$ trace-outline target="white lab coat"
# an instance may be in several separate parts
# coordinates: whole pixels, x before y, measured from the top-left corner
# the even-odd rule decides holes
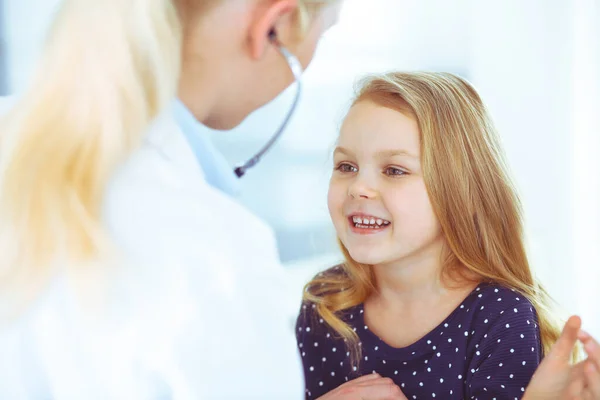
[[[100,316],[81,308],[69,290],[64,277],[59,275],[34,305],[14,323],[0,327],[0,399],[54,399],[58,400],[127,399],[257,399],[290,400],[303,398],[301,367],[294,340],[293,321],[301,293],[289,293],[272,232],[264,223],[235,201],[207,184],[195,157],[169,112],[164,114],[148,130],[144,144],[117,172],[107,191],[104,220],[113,240],[123,252],[127,260],[109,275],[110,304]]]

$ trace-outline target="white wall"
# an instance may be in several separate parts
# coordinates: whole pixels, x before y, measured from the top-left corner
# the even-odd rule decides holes
[[[517,0],[507,0],[500,2],[485,2],[473,1],[472,16],[473,25],[471,62],[473,79],[490,107],[502,136],[524,203],[528,235],[534,265],[552,293],[570,293],[574,288],[569,277],[573,254],[572,198],[570,188],[573,175],[573,156],[571,145],[572,61],[572,12],[567,2],[538,0],[524,2]],[[572,296],[560,296],[561,303],[573,308]]]
[[[600,3],[596,0],[581,0],[575,3],[574,12],[577,23],[574,30],[575,38],[573,52],[573,102],[571,106],[572,112],[572,146],[574,177],[571,188],[573,201],[574,257],[574,268],[577,310],[583,317],[588,330],[600,333],[600,159],[598,155],[600,148]]]
[[[472,77],[491,109],[500,130],[524,203],[530,252],[534,267],[554,298],[569,312],[582,314],[587,330],[600,333],[600,252],[600,189],[600,163],[597,155],[600,148],[598,115],[600,75],[598,29],[600,22],[599,4],[596,0],[574,2],[535,0],[524,2],[517,0],[507,0],[500,2],[472,2],[472,52],[470,61]]]

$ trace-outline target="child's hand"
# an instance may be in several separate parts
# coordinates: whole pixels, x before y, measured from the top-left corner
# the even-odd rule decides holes
[[[583,398],[596,400],[600,399],[600,346],[598,342],[588,334],[586,332],[580,331],[578,338],[583,344],[588,357],[585,363],[584,371],[585,379],[585,384],[587,388],[587,397]]]
[[[550,352],[544,359],[535,373],[529,385],[523,398],[525,400],[563,400],[567,399],[600,400],[600,348],[590,335],[580,332],[581,322],[580,317],[571,317],[567,322],[559,339]],[[588,359],[573,366],[570,362],[570,357],[578,338],[582,341],[589,355]]]
[[[345,383],[332,391],[318,398],[317,400],[407,400],[401,390],[390,378],[383,378],[378,374],[370,374]]]

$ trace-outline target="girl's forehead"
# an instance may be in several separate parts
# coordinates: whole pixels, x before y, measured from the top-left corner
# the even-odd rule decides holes
[[[364,152],[379,152],[387,150],[401,150],[413,155],[418,156],[420,148],[419,128],[415,119],[396,110],[378,105],[371,101],[361,101],[351,108],[343,122],[337,143],[341,147],[359,149]]]

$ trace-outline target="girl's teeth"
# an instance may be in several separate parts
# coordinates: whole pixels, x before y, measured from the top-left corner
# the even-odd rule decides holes
[[[355,215],[352,219],[355,225],[356,226],[360,228],[374,228],[383,226],[387,226],[391,223],[380,218],[369,217],[363,218],[356,216]]]

